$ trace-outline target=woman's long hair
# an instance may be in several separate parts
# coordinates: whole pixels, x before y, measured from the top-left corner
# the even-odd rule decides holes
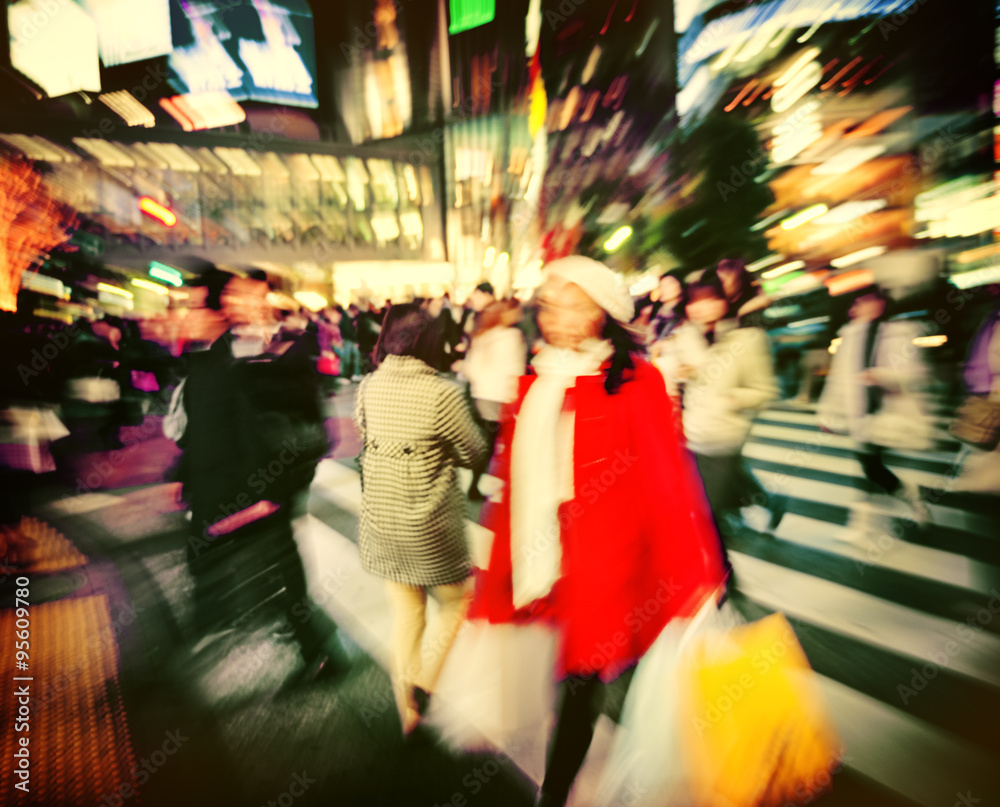
[[[630,380],[631,373],[635,368],[635,354],[642,355],[644,351],[642,339],[637,331],[607,316],[601,337],[610,341],[613,349],[611,360],[611,365],[605,379],[605,390],[610,394],[616,394],[625,382]]]
[[[432,319],[426,311],[418,305],[410,303],[390,306],[384,318],[381,330],[372,355],[373,366],[378,367],[387,355],[410,356],[419,359],[432,367],[436,368],[436,342]]]

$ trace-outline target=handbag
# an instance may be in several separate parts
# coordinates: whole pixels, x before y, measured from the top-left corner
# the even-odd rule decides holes
[[[949,428],[949,432],[960,441],[991,452],[1000,441],[1000,401],[987,396],[975,395],[968,398],[960,408],[955,419]]]
[[[340,374],[340,358],[333,352],[324,352],[317,360],[317,370],[321,375],[336,376]]]

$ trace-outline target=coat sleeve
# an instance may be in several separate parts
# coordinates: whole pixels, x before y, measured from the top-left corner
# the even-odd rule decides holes
[[[744,369],[740,385],[731,389],[727,392],[737,403],[737,408],[741,410],[757,410],[778,397],[778,386],[774,372],[768,340],[765,332],[758,328],[747,328],[740,331],[746,348],[740,359]]]
[[[649,562],[656,580],[662,574],[670,583],[670,600],[668,608],[672,616],[686,617],[695,613],[709,595],[725,582],[726,574],[723,564],[721,545],[693,459],[684,446],[683,437],[661,374],[644,362],[637,368],[636,381],[640,397],[633,406],[633,440],[643,486],[641,501],[645,508],[640,520],[649,536],[653,537]]]
[[[365,391],[369,377],[365,377],[359,386],[355,400],[354,411],[353,415],[355,423],[359,430],[362,445],[364,444],[366,435],[366,428],[364,408]]]
[[[518,380],[524,375],[527,357],[527,346],[523,335],[517,328],[506,328],[504,332],[503,350],[499,370],[505,379],[505,397],[502,403],[507,403],[514,400],[517,396],[518,390]]]
[[[437,432],[449,446],[455,462],[461,467],[472,468],[481,466],[487,459],[487,444],[481,430],[475,421],[468,402],[458,387],[450,383],[443,383],[441,394],[438,401]]]
[[[870,371],[878,385],[891,392],[912,393],[921,392],[926,380],[926,369],[920,355],[920,349],[913,344],[913,340],[921,335],[922,331],[919,325],[909,322],[890,322],[882,325],[880,329],[876,365]]]

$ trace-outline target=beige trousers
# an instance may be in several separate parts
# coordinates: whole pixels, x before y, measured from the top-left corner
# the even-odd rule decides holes
[[[428,692],[433,692],[442,667],[470,604],[472,588],[470,579],[459,583],[425,588],[390,582],[386,582],[394,619],[392,647],[394,688],[401,710],[412,703],[412,686],[418,686]],[[428,626],[427,613],[427,595],[428,591],[439,606]]]

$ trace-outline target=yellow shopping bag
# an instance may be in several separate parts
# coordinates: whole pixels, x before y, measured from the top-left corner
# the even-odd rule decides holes
[[[695,637],[682,654],[678,674],[681,695],[679,712],[681,741],[695,802],[700,807],[765,807],[812,802],[828,789],[842,753],[841,743],[813,673],[790,624],[780,613],[752,623]]]

